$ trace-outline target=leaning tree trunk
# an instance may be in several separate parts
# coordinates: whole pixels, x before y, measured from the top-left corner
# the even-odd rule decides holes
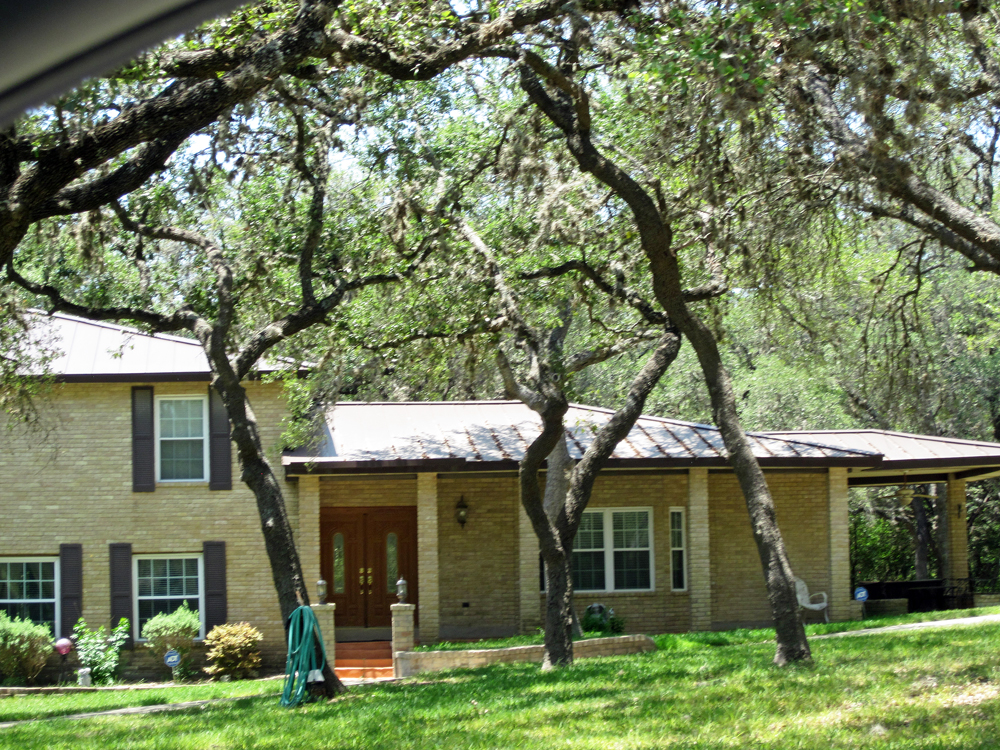
[[[256,419],[243,386],[231,371],[214,377],[213,385],[223,398],[231,424],[232,440],[237,447],[241,470],[241,478],[255,496],[265,545],[286,635],[292,612],[300,606],[308,606],[309,599],[281,488],[264,452]],[[334,672],[333,665],[327,662],[323,670],[325,695],[331,697],[347,690]]]
[[[766,482],[737,416],[733,392],[712,333],[687,307],[681,272],[673,242],[672,229],[653,198],[635,179],[597,149],[592,142],[589,100],[583,89],[533,52],[522,52],[519,57],[520,85],[534,104],[564,133],[566,145],[582,171],[591,174],[629,206],[652,275],[654,294],[672,322],[694,347],[710,392],[715,418],[745,498],[762,565],[777,636],[776,664],[810,658],[810,652],[797,604],[792,573],[775,515],[774,506]],[[540,78],[547,80],[555,95],[550,95]]]
[[[572,600],[571,553],[565,546],[563,550],[550,549],[542,552],[545,563],[546,597],[546,611],[544,642],[543,671],[571,664],[573,660],[573,650],[572,633],[573,627]]]

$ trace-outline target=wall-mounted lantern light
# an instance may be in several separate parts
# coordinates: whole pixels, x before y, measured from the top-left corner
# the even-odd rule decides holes
[[[396,590],[397,598],[399,603],[405,603],[408,591],[408,585],[405,579],[401,576],[396,583]]]
[[[322,578],[317,581],[317,594],[320,604],[325,604],[327,596],[327,582]]]
[[[456,505],[455,514],[456,521],[464,528],[465,523],[467,522],[469,506],[465,503],[464,496],[461,496],[459,501]]]

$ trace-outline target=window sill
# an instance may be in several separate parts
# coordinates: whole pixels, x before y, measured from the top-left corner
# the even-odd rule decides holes
[[[207,487],[209,484],[209,480],[169,480],[165,481],[157,481],[156,486],[165,488],[172,487]]]

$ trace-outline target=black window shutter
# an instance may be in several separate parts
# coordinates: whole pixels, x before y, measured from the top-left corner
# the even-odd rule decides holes
[[[125,643],[125,648],[132,648],[133,642],[131,634],[135,632],[135,626],[133,610],[132,573],[132,545],[128,543],[111,543],[109,547],[110,568],[111,624],[112,628],[117,626],[121,618],[126,618],[132,626],[129,639]]]
[[[232,490],[230,426],[226,409],[221,397],[214,387],[209,386],[209,422],[210,444],[210,473],[209,490]]]
[[[205,603],[204,621],[206,636],[215,625],[224,624],[227,620],[226,558],[225,541],[205,541],[203,545],[203,559]]]
[[[154,410],[153,388],[149,386],[137,386],[132,388],[132,452],[133,492],[155,492]]]
[[[82,615],[82,544],[60,544],[59,562],[60,574],[60,616],[59,637],[68,637],[72,634],[73,628]]]

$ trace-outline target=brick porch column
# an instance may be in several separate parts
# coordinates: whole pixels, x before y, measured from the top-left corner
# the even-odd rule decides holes
[[[316,596],[315,587],[316,581],[321,577],[320,564],[320,478],[316,475],[301,475],[298,480],[298,532],[295,538],[306,586],[311,596]]]
[[[946,527],[946,550],[944,572],[944,577],[951,579],[963,579],[969,577],[966,493],[966,481],[956,478],[954,474],[950,474],[947,484],[946,506],[944,516]]]
[[[540,584],[539,543],[530,520],[520,503],[518,503],[519,582],[519,594],[520,632],[524,634],[533,633],[541,624],[542,599],[540,595]]]
[[[323,644],[327,661],[332,667],[335,663],[335,654],[336,650],[335,641],[335,604],[331,603],[325,604],[312,604],[310,607],[316,617],[322,636]]]
[[[694,631],[706,631],[711,629],[712,620],[711,603],[711,583],[708,488],[708,470],[704,468],[693,468],[688,471],[687,553],[688,563],[688,584],[691,622],[689,627]],[[669,547],[663,554],[670,554]]]
[[[829,576],[828,607],[830,621],[838,621],[852,619],[860,616],[860,606],[853,601],[851,587],[849,514],[848,505],[848,470],[844,468],[829,468],[828,473],[828,520]]]
[[[392,614],[391,639],[391,645],[393,660],[394,676],[399,677],[404,676],[396,658],[397,652],[413,650],[415,643],[414,617],[416,606],[411,604],[403,603],[397,603],[389,606]]]
[[[437,473],[417,473],[417,533],[418,555],[419,617],[420,642],[425,644],[439,641],[440,625],[440,581],[439,558],[438,507],[438,478]]]

